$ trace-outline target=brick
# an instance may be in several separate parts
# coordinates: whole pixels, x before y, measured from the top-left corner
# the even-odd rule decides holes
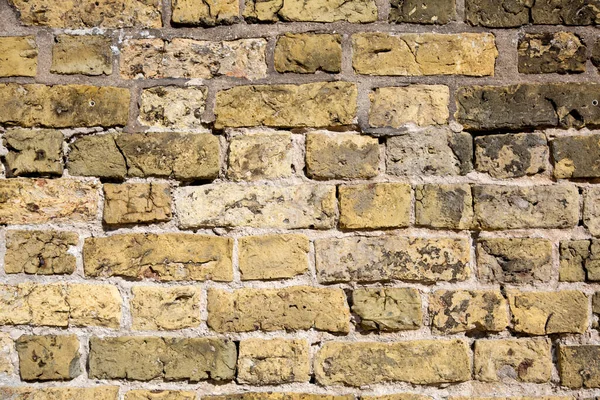
[[[7,131],[3,137],[4,146],[9,150],[5,157],[8,176],[62,175],[63,171],[63,135],[60,131],[46,130],[34,131],[28,130],[17,129]]]
[[[600,387],[600,346],[592,345],[583,345],[567,346],[562,344],[558,346],[558,367],[561,385],[573,389],[586,388],[596,388]]]
[[[541,228],[570,228],[576,226],[579,220],[579,194],[576,187],[569,185],[536,186],[530,187],[490,185],[474,185],[472,189],[474,200],[475,217],[480,227],[485,230]]]
[[[477,171],[487,173],[494,178],[500,179],[507,178],[516,178],[541,173],[546,170],[549,158],[549,151],[545,135],[536,133],[523,133],[521,134],[511,134],[489,135],[475,137],[475,167]]]
[[[90,338],[89,375],[91,379],[121,379],[147,381],[158,378],[168,381],[183,380],[191,382],[196,382],[210,379],[216,381],[226,381],[234,379],[237,351],[234,343],[227,340],[215,338],[174,338],[130,336],[101,338],[95,337]]]
[[[238,255],[241,280],[265,280],[289,278],[306,273],[308,269],[308,255],[310,247],[309,239],[305,235],[295,234],[273,235],[249,236],[238,239]]]
[[[171,205],[170,188],[168,184],[154,183],[127,183],[123,184],[104,184],[104,207],[103,222],[109,225],[120,224],[130,224],[164,222],[168,221],[172,218]]]
[[[467,343],[461,340],[423,340],[388,343],[366,342],[326,342],[317,354],[315,360],[315,374],[317,382],[325,386],[341,384],[358,387],[370,384],[375,384],[387,382],[407,382],[413,384],[429,384],[452,383],[467,381],[471,379],[471,367],[470,354]]]
[[[447,184],[441,185],[435,184],[417,185],[415,191],[415,217],[416,225],[439,229],[470,229],[473,224],[473,204],[470,185],[466,184]]]
[[[205,87],[190,86],[186,87],[164,86],[158,86],[143,90],[140,99],[140,106],[138,122],[142,125],[164,130],[197,130],[202,128],[202,114],[205,112],[207,91]]]
[[[531,284],[539,282],[549,282],[553,269],[552,242],[546,239],[530,238],[482,238],[477,241],[477,254],[478,276],[480,280],[490,283],[511,284],[517,285],[524,284]]]
[[[251,22],[275,22],[279,21],[296,22],[326,22],[345,21],[353,23],[363,23],[376,21],[378,13],[375,1],[371,0],[350,0],[342,3],[329,0],[294,0],[290,1],[276,0],[261,1],[257,0],[246,0],[243,14],[246,19]]]
[[[600,281],[600,242],[596,240],[575,240],[571,241],[564,241],[560,242],[560,258],[559,281],[564,282],[573,282]]]
[[[16,347],[19,357],[19,368],[21,379],[27,381],[68,380],[74,379],[81,374],[80,364],[79,341],[75,335],[52,335],[44,336],[22,335],[16,342]]]
[[[514,331],[531,335],[546,335],[558,333],[584,333],[588,326],[588,297],[583,293],[578,291],[566,290],[554,292],[521,292],[512,290],[508,294],[508,298],[511,312],[513,316]]]
[[[350,125],[354,123],[357,105],[357,88],[355,84],[346,82],[320,82],[300,85],[273,85],[239,86],[217,92],[215,113],[216,119],[214,128],[257,126],[261,125],[286,128],[299,127],[325,127]]]
[[[368,75],[416,76],[441,75],[494,76],[495,60],[498,55],[493,34],[485,33],[439,34],[435,33],[407,34],[394,34],[378,32],[352,34],[353,66],[356,73]]]
[[[593,65],[597,68],[600,69],[600,40],[597,40],[594,44],[592,48],[591,60]]]
[[[91,176],[121,180],[127,177],[150,177],[173,178],[186,181],[195,180],[214,179],[219,175],[220,153],[220,146],[218,137],[210,134],[192,134],[169,132],[153,132],[151,133],[132,133],[86,136],[76,139],[70,146],[68,166],[70,175]]]
[[[17,9],[20,22],[29,26],[45,26],[57,28],[162,28],[161,15],[161,0],[133,0],[125,2],[97,2],[93,0],[84,0],[76,2],[66,2],[55,0],[9,0],[10,4]]]
[[[449,115],[449,87],[441,85],[410,85],[402,87],[382,87],[374,89],[369,95],[370,102],[369,119],[369,126],[379,128],[400,128],[412,125],[422,126],[435,125],[444,125],[448,123]]]
[[[361,396],[361,400],[430,400],[433,398],[426,395],[422,395],[411,393],[399,393],[395,394],[381,396]]]
[[[8,77],[21,76],[34,77],[37,72],[38,54],[36,42],[34,36],[13,37],[0,37],[0,77]]]
[[[0,180],[0,224],[41,224],[49,222],[56,223],[69,223],[92,222],[96,220],[99,196],[97,184],[67,179],[27,179],[20,178]]]
[[[44,388],[22,387],[24,386],[14,387],[5,386],[0,388],[0,398],[15,400],[73,400],[82,399],[105,400],[118,400],[119,386],[113,386],[77,387],[54,387]]]
[[[551,349],[551,341],[546,338],[541,339],[515,339],[493,340],[476,340],[474,350],[474,377],[478,380],[488,382],[496,382],[515,379],[520,382],[543,383],[550,382],[553,368]]]
[[[421,297],[418,290],[411,288],[365,288],[352,290],[352,312],[358,316],[360,327],[366,330],[389,331],[414,330],[421,328],[423,318],[421,307]]]
[[[554,168],[554,176],[559,179],[578,178],[595,178],[600,177],[600,135],[586,135],[584,136],[567,136],[555,138],[551,143]]]
[[[38,84],[25,84],[8,83],[0,85],[0,108],[3,112],[0,116],[0,124],[5,124],[9,126],[61,128],[74,127],[94,127],[99,126],[106,127],[123,126],[127,124],[129,112],[130,94],[128,89],[112,87],[100,87],[81,85],[61,85],[49,86]]]
[[[341,70],[342,56],[341,35],[335,34],[326,34],[304,33],[295,34],[291,33],[287,33],[277,38],[274,56],[274,65],[277,72],[283,73],[287,72],[300,73],[314,73],[318,71],[322,71],[332,73],[339,73]]]
[[[600,236],[600,189],[593,187],[584,189],[583,196],[584,203],[583,210],[583,222],[585,226],[593,236]]]
[[[248,392],[244,393],[224,395],[219,395],[203,396],[203,400],[354,400],[354,395],[331,395],[315,394],[283,392],[284,393],[276,392]]]
[[[456,175],[466,175],[472,168],[473,145],[471,136],[465,132],[457,133],[452,132],[447,128],[436,128],[430,127],[423,131],[387,138],[387,172],[392,175],[403,176],[419,176],[426,175],[433,176]]]
[[[293,175],[292,160],[292,137],[290,132],[268,132],[262,133],[243,134],[231,137],[229,146],[228,177],[233,180],[238,181],[246,180],[251,181],[266,179],[286,178]]]
[[[112,74],[112,68],[113,56],[110,38],[102,36],[95,36],[87,35],[81,36],[59,35],[54,38],[55,43],[52,48],[52,59],[51,72],[61,74],[79,74],[96,76],[97,75],[108,75]]]
[[[306,340],[296,339],[292,340],[278,339],[267,340],[259,339],[247,339],[241,341],[239,346],[238,369],[237,379],[239,383],[253,385],[273,385],[296,382],[306,382],[310,381],[309,345]]]
[[[402,23],[440,24],[446,24],[455,18],[456,14],[456,7],[455,0],[390,0],[391,8],[389,18],[389,22]]]
[[[309,133],[306,137],[306,170],[309,177],[315,179],[367,179],[377,176],[378,172],[380,155],[378,139],[356,134],[337,133],[333,134],[319,133]]]
[[[546,83],[542,84],[522,84],[507,86],[481,86],[461,87],[457,93],[457,103],[458,109],[455,115],[456,120],[467,130],[480,131],[538,129],[546,127],[571,128],[595,127],[600,126],[600,107],[593,106],[600,95],[600,85],[592,83]]]
[[[175,190],[175,203],[179,218],[179,226],[186,229],[196,227],[251,227],[295,229],[297,228],[324,229],[332,228],[335,224],[337,216],[337,202],[334,186],[308,184],[276,186],[269,186],[257,184],[242,186],[230,183],[220,183],[195,187],[182,187]]]
[[[213,26],[224,24],[233,24],[239,20],[239,2],[231,0],[216,0],[206,3],[202,0],[174,0],[172,3],[172,15],[171,20],[173,24],[188,25]]]
[[[532,74],[549,73],[558,73],[560,74],[585,72],[587,59],[587,48],[577,34],[562,31],[554,33],[549,32],[539,33],[527,33],[519,37],[518,52],[518,69],[520,73]]]
[[[243,39],[231,41],[204,41],[182,38],[174,38],[168,41],[160,39],[133,39],[126,41],[121,50],[120,68],[121,78],[128,79],[195,78],[206,79],[221,76],[233,77],[254,80],[266,77],[267,67],[265,57],[266,39]]]
[[[122,298],[116,286],[108,285],[69,284],[67,287],[67,298],[70,309],[69,324],[77,326],[99,326],[118,329],[120,325],[122,313],[121,314]]]
[[[73,247],[78,245],[79,237],[77,233],[61,231],[45,231],[17,230],[6,232],[6,251],[4,261],[4,269],[7,274],[17,274],[21,273],[42,275],[65,274],[72,274],[76,267],[76,258],[72,253]]]
[[[13,341],[8,333],[0,333],[0,374],[12,375],[14,371],[12,360],[15,354],[15,346]],[[0,394],[2,394],[1,389],[0,390]]]
[[[157,390],[148,390],[138,389],[126,392],[124,400],[196,400],[197,398],[195,391]]]
[[[132,317],[132,329],[152,331],[159,330],[175,330],[198,326],[200,323],[200,288],[191,286],[182,286],[163,288],[164,287],[142,286],[136,286],[132,288],[133,297],[130,302],[130,306]]]
[[[240,289],[233,292],[216,289],[208,289],[208,316],[207,323],[210,328],[218,332],[246,332],[258,330],[267,331],[287,330],[292,331],[315,329],[335,333],[348,333],[350,316],[349,310],[344,292],[340,289],[317,288],[306,286],[294,286],[280,289],[254,289],[250,288]]]
[[[463,332],[499,332],[505,330],[509,323],[507,312],[507,302],[499,291],[483,290],[438,290],[430,297],[429,310],[433,332],[445,334],[451,334]]]
[[[212,236],[174,233],[156,234],[132,233],[95,238],[86,238],[83,250],[84,269],[87,277],[101,277],[118,276],[136,280],[147,279],[153,279],[159,281],[201,281],[205,280],[224,281],[229,281],[233,280],[232,255],[233,240],[227,238]]]
[[[410,224],[411,188],[409,184],[387,183],[374,183],[370,184],[339,186],[340,216],[340,227],[344,229],[375,229],[399,227],[406,227]]]
[[[470,252],[468,241],[464,239],[436,238],[430,239],[387,235],[376,237],[354,237],[323,239],[315,239],[316,265],[317,278],[320,283],[346,282],[350,281],[365,282],[398,280],[431,283],[439,281],[462,281],[470,276],[469,262]]]
[[[545,0],[533,2],[519,2],[488,0],[467,0],[465,5],[467,21],[473,25],[478,25],[496,28],[503,28],[516,27],[530,23],[556,25],[560,24],[569,25],[595,25],[598,21],[597,9],[594,4],[584,0]]]
[[[517,396],[495,397],[497,396],[491,397],[487,397],[471,396],[467,397],[455,396],[451,396],[447,399],[454,400],[573,400],[576,398],[572,396]]]

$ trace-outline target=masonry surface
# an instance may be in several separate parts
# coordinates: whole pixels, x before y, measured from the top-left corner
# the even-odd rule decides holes
[[[469,399],[580,400],[600,397],[600,34],[600,0],[0,0],[0,400],[465,400]]]

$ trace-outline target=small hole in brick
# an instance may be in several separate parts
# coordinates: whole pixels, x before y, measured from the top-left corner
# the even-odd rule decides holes
[[[92,108],[93,107],[96,105],[95,100],[94,102],[93,100],[89,102],[89,104]]]
[[[599,102],[598,100],[593,100],[592,103],[593,106],[598,106]]]

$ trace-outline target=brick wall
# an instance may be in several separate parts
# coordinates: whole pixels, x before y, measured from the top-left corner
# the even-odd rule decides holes
[[[0,182],[0,400],[458,400],[491,398],[550,399],[586,399],[600,396],[600,291],[600,188],[600,79],[599,0],[579,0],[0,0],[0,129],[3,167]]]

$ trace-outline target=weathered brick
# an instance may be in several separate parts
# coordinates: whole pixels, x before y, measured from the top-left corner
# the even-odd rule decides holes
[[[195,391],[163,390],[150,390],[138,389],[126,392],[124,400],[196,400],[197,398]]]
[[[239,86],[217,92],[215,113],[216,117],[215,128],[257,126],[261,125],[277,127],[325,127],[350,125],[354,123],[357,105],[357,88],[355,84],[347,82],[319,82],[300,85],[275,85]]]
[[[594,25],[599,22],[596,3],[584,0],[543,0],[531,2],[504,0],[466,0],[466,20],[473,25],[478,25],[496,28],[503,28],[516,27],[531,23],[535,24]]]
[[[388,382],[406,382],[414,384],[429,384],[452,383],[467,381],[471,379],[471,366],[470,353],[467,343],[461,340],[424,340],[389,343],[363,342],[326,342],[316,355],[315,364],[316,381],[325,386],[340,384],[359,387],[364,385]]]
[[[59,35],[55,37],[55,42],[52,49],[52,59],[51,72],[61,74],[105,75],[110,75],[112,72],[112,66],[113,56],[110,38],[101,36],[82,35],[84,36]]]
[[[433,125],[444,125],[448,123],[449,115],[449,87],[441,85],[411,85],[402,87],[383,87],[377,88],[370,93],[369,125],[378,128],[388,127],[393,128],[400,128],[412,125],[422,126]]]
[[[207,92],[206,88],[202,86],[177,87],[173,86],[158,86],[143,90],[140,98],[139,123],[143,125],[164,130],[196,130],[202,128],[202,115],[205,109]]]
[[[307,175],[314,179],[366,179],[374,177],[378,174],[380,153],[378,139],[356,134],[337,133],[333,134],[321,133],[309,133],[306,137],[306,163]]]
[[[587,49],[585,45],[577,35],[572,32],[562,32],[526,33],[519,37],[518,54],[518,69],[520,73],[532,74],[549,73],[561,73],[559,74],[585,72],[587,57]]]
[[[390,0],[391,8],[389,18],[389,22],[402,23],[440,24],[445,24],[453,20],[456,14],[456,7],[455,0]]]
[[[318,71],[322,71],[332,73],[337,73],[341,71],[342,54],[341,39],[341,35],[335,34],[326,34],[304,33],[295,34],[291,33],[287,33],[278,37],[274,54],[274,65],[277,72],[283,73],[287,72],[302,73],[314,73]]]
[[[35,38],[34,36],[14,37],[0,37],[0,77],[26,76],[33,77],[37,74],[38,53]]]
[[[478,380],[488,382],[495,382],[509,380],[516,380],[520,382],[543,383],[549,382],[551,378],[553,367],[551,349],[551,342],[548,338],[539,339],[534,339],[476,340],[474,350],[474,377]]]
[[[173,338],[151,337],[125,337],[90,338],[89,377],[95,379],[121,379],[147,381],[158,378],[168,381],[183,380],[194,382],[210,379],[216,381],[232,380],[234,378],[237,353],[235,344],[227,340],[215,338]]]
[[[470,276],[469,262],[470,252],[468,241],[464,239],[439,238],[435,239],[416,238],[388,235],[376,237],[349,237],[338,239],[317,239],[315,242],[317,279],[322,283],[345,282],[349,281],[364,282],[399,280],[426,282],[430,283],[438,281],[462,281]]]
[[[246,0],[243,14],[246,19],[251,22],[275,22],[279,21],[300,22],[324,22],[347,21],[353,23],[363,23],[376,21],[378,13],[375,1],[371,0],[351,0],[343,2],[328,0],[269,0],[265,1],[253,0]]]
[[[264,280],[290,278],[305,273],[308,269],[309,240],[306,236],[298,234],[285,234],[283,235],[268,235],[243,237],[238,240],[239,256],[238,254],[240,274],[242,280]]]
[[[14,343],[12,339],[8,333],[0,333],[0,374],[12,375],[14,370],[12,359],[15,353],[15,348]],[[0,394],[2,394],[1,389],[0,390]]]
[[[425,395],[416,394],[412,393],[398,393],[396,394],[387,395],[381,396],[373,396],[361,395],[361,400],[432,400],[432,397]]]
[[[174,0],[172,3],[172,15],[171,20],[173,24],[188,25],[214,26],[224,24],[233,24],[239,20],[239,2],[231,0],[214,0],[208,3],[201,0]]]
[[[127,183],[123,184],[104,184],[104,206],[103,221],[107,224],[129,224],[163,222],[170,220],[172,216],[171,211],[171,205],[170,188],[168,184],[154,183]]]
[[[72,274],[76,267],[76,258],[71,252],[72,248],[78,244],[79,238],[78,233],[59,231],[43,231],[17,230],[6,232],[6,251],[4,261],[4,269],[7,274],[16,274],[20,273],[44,275],[61,274]]]
[[[429,308],[433,331],[446,334],[477,331],[484,332],[498,332],[505,329],[509,323],[507,312],[507,302],[499,291],[483,290],[438,290],[430,297]]]
[[[475,137],[475,167],[477,171],[486,173],[497,179],[522,177],[528,175],[534,175],[545,171],[548,163],[549,152],[545,135],[537,133],[524,133],[518,134],[487,135]]]
[[[512,396],[496,397],[498,396],[491,397],[469,396],[470,397],[453,396],[449,396],[448,399],[451,400],[575,400],[575,396]]]
[[[600,177],[600,135],[587,135],[583,136],[570,136],[558,137],[551,141],[554,169],[554,176],[557,178],[595,178]]]
[[[485,185],[474,185],[472,189],[474,200],[475,217],[480,227],[486,230],[541,228],[570,228],[576,226],[579,221],[579,194],[577,188],[571,185],[552,185],[527,187],[515,186]]]
[[[581,345],[569,346],[560,344],[558,347],[558,367],[562,386],[574,389],[585,388],[596,388],[600,387],[600,346],[594,345]]]
[[[226,76],[253,80],[266,77],[267,67],[265,57],[266,39],[243,39],[231,41],[204,41],[182,38],[174,38],[168,41],[160,39],[133,39],[126,42],[121,49],[120,68],[121,77],[128,79],[195,78],[207,79],[219,76]]]
[[[309,357],[310,349],[307,341],[299,339],[292,340],[278,339],[269,340],[257,339],[241,340],[239,347],[238,368],[237,379],[239,383],[254,385],[272,385],[296,382],[308,382],[310,370]]]
[[[597,68],[600,69],[600,40],[597,40],[594,44],[592,48],[591,60],[593,65]]]
[[[105,127],[122,126],[127,124],[129,112],[130,94],[128,89],[112,87],[100,87],[81,85],[62,85],[48,86],[40,84],[25,84],[8,83],[0,85],[0,107],[3,111],[0,115],[0,125],[31,127],[36,126],[54,128],[77,127],[90,127],[101,126]]]
[[[286,330],[291,331],[314,329],[336,333],[348,333],[349,327],[350,315],[344,292],[340,289],[317,288],[306,286],[295,286],[279,289],[254,289],[250,288],[240,289],[233,292],[216,289],[208,289],[208,316],[207,323],[210,328],[218,332],[243,332],[259,330],[266,331]]]
[[[290,177],[293,173],[292,164],[292,137],[290,132],[267,132],[261,133],[242,134],[232,137],[229,144],[228,177],[233,180],[238,181],[246,180],[251,181],[265,179],[273,179]]]
[[[470,185],[466,184],[428,184],[424,185],[418,185],[415,189],[415,219],[417,225],[435,228],[460,229],[471,229],[473,222],[473,203]]]
[[[18,11],[19,20],[24,24],[31,26],[47,26],[55,28],[156,28],[162,27],[161,16],[161,0],[134,0],[123,2],[113,2],[109,1],[103,2],[91,0],[70,1],[50,0],[8,0]]]
[[[224,395],[203,396],[203,400],[353,400],[356,398],[352,395],[334,395],[312,394],[284,392],[248,392],[243,393]]]
[[[79,341],[75,335],[52,335],[44,336],[22,335],[16,342],[16,347],[19,357],[19,368],[21,379],[25,381],[69,380],[73,379],[81,374],[79,361],[80,357],[79,350]]]
[[[85,274],[90,277],[122,276],[131,279],[153,279],[161,281],[190,280],[198,280],[231,281],[233,277],[232,256],[233,241],[228,238],[201,235],[170,233],[158,235],[154,234],[132,233],[99,238],[87,238],[84,243],[83,254]]]
[[[552,261],[552,244],[549,240],[534,238],[482,238],[477,241],[477,255],[478,275],[480,280],[491,283],[512,284],[530,284],[538,282],[548,282],[551,278],[553,268]]]
[[[118,400],[119,386],[113,386],[77,387],[57,387],[41,388],[25,387],[21,386],[17,387],[4,386],[6,387],[0,387],[0,398],[14,400],[75,400],[82,399],[105,400]]]
[[[30,130],[17,129],[7,131],[3,136],[4,146],[9,150],[5,157],[8,176],[62,175],[63,171],[63,135],[60,131],[46,130]]]
[[[547,127],[574,128],[593,127],[600,126],[600,107],[593,106],[600,96],[600,85],[593,83],[545,83],[543,84],[522,84],[507,86],[473,86],[460,88],[457,93],[457,111],[455,115],[456,120],[467,130],[482,131],[536,129]]]
[[[400,227],[406,227],[410,224],[411,188],[409,184],[389,183],[373,183],[371,184],[347,185],[339,187],[340,217],[340,226],[344,229],[374,229]]]
[[[185,180],[195,180],[214,179],[219,175],[220,152],[220,144],[217,136],[209,134],[192,134],[169,132],[153,132],[151,133],[132,133],[86,136],[76,139],[70,146],[68,166],[70,175],[93,176],[114,179],[123,179],[127,177],[147,177],[152,176]]]
[[[600,236],[600,189],[595,187],[589,187],[584,190],[583,197],[584,201],[583,212],[583,223],[593,236]]]
[[[560,258],[559,281],[568,282],[600,281],[600,241],[596,240],[574,240],[572,241],[562,241],[560,244]]]
[[[417,289],[409,288],[365,288],[361,289],[355,289],[352,293],[352,312],[356,314],[359,318],[359,323],[362,328],[368,330],[388,331],[415,330],[421,328],[422,322],[421,297]]]
[[[136,286],[132,288],[133,297],[130,304],[132,319],[132,329],[137,330],[175,330],[198,326],[200,323],[200,288],[191,286],[182,286],[163,288],[164,287],[142,286]]]
[[[309,184],[277,186],[268,186],[259,184],[243,186],[230,183],[223,183],[194,187],[182,187],[175,190],[175,203],[179,216],[180,228],[207,227],[221,226],[226,227],[265,227],[293,229],[298,228],[325,229],[334,227],[337,216],[337,202],[334,186],[329,186]]]
[[[96,219],[99,199],[98,185],[94,183],[83,182],[70,179],[22,179],[6,179],[0,180],[0,224],[40,224],[49,222],[58,223],[70,222],[68,223],[92,222]]]
[[[496,48],[494,35],[486,33],[439,34],[435,33],[407,34],[394,34],[378,32],[352,34],[353,58],[353,68],[359,74],[404,76],[445,75],[488,76],[494,75],[495,62],[498,52]]]
[[[557,333],[584,333],[588,326],[588,298],[583,292],[567,290],[552,292],[521,292],[512,290],[507,294],[513,319],[514,328],[516,332],[534,335],[545,335]]]
[[[473,145],[471,136],[467,133],[455,133],[446,128],[436,128],[430,127],[423,131],[387,138],[387,170],[389,174],[401,176],[444,175],[466,175],[472,168]]]
[[[77,326],[99,326],[111,328],[119,328],[121,320],[121,313],[122,299],[118,289],[112,285],[69,284],[67,287],[67,299],[69,307],[69,324]]]

